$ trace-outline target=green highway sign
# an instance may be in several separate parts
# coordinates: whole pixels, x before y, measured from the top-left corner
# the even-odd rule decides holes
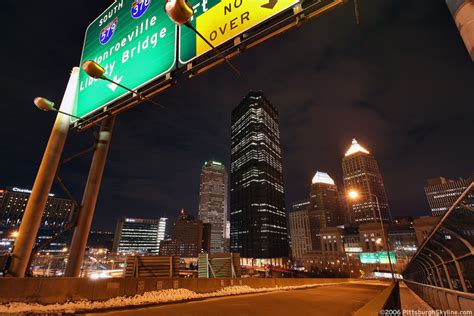
[[[117,0],[89,25],[86,32],[81,60],[81,65],[87,60],[94,61],[106,69],[105,76],[131,89],[137,89],[157,79],[174,68],[176,59],[176,47],[177,27],[165,13],[163,0]],[[72,114],[79,117],[83,118],[130,93],[112,83],[102,80],[91,79],[81,68],[79,83],[77,104]]]
[[[361,263],[368,264],[389,264],[388,255],[386,251],[380,251],[378,252],[372,252],[360,253],[360,259]],[[391,251],[390,254],[391,263],[394,264],[396,263],[396,257],[394,251]]]
[[[289,8],[301,1],[297,0],[192,0],[189,1],[193,8],[195,13],[190,23],[211,43],[216,47],[230,40]],[[187,27],[183,26],[180,30],[179,60],[181,64],[185,64],[202,55],[211,49],[203,40]]]

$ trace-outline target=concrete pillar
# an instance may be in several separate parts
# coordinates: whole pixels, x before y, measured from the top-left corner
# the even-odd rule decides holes
[[[70,117],[64,114],[58,113],[45,151],[25,210],[19,230],[19,234],[15,241],[11,262],[7,275],[14,277],[24,277],[41,223],[42,217],[52,185],[55,177],[69,129],[70,123]],[[79,78],[79,67],[73,67],[64,96],[59,110],[65,113],[71,114],[76,101]]]
[[[474,61],[474,1],[470,0],[445,0],[448,6],[454,19],[459,31],[472,60]]]
[[[74,231],[73,238],[71,243],[69,256],[65,274],[66,277],[79,277],[90,230],[96,204],[100,188],[113,130],[115,117],[111,117],[104,121],[102,125],[89,173],[80,211],[79,213],[77,225]]]

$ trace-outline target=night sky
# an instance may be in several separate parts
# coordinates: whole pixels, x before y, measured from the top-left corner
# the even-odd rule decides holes
[[[200,168],[207,159],[214,159],[230,166],[230,113],[249,90],[262,90],[280,113],[284,177],[287,207],[295,200],[307,198],[311,179],[316,170],[327,171],[342,188],[341,160],[353,137],[375,155],[381,169],[393,215],[423,215],[429,213],[423,189],[427,178],[438,176],[467,177],[473,172],[473,91],[474,84],[473,65],[444,1],[423,0],[411,1],[380,0],[374,1],[361,0],[362,25],[356,26],[352,4],[348,4],[245,53],[232,61],[244,75],[239,79],[224,65],[191,80],[181,77],[177,85],[154,99],[165,105],[164,110],[146,103],[118,116],[93,226],[103,229],[114,229],[116,218],[122,215],[149,218],[162,216],[175,217],[178,209],[184,208],[196,214],[198,208]],[[54,114],[38,111],[33,104],[34,97],[40,95],[60,103],[72,67],[79,64],[84,34],[89,23],[110,5],[110,1],[29,1],[3,0],[0,18],[3,27],[0,54],[2,91],[0,124],[1,140],[0,186],[15,186],[31,188],[54,120]],[[60,173],[77,200],[81,199],[91,155],[63,166]],[[66,146],[65,157],[86,148],[94,142],[91,130],[80,133],[72,131]],[[59,193],[60,189],[55,186],[52,191]]]

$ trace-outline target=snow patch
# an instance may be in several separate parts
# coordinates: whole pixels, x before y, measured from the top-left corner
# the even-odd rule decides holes
[[[103,301],[88,301],[88,300],[69,302],[61,304],[53,304],[45,305],[34,303],[16,303],[0,304],[0,314],[21,313],[73,313],[79,311],[88,311],[100,309],[107,309],[134,306],[175,302],[227,296],[245,294],[301,289],[323,286],[335,285],[340,283],[326,283],[324,284],[316,284],[297,286],[291,286],[268,288],[252,288],[248,286],[234,286],[226,287],[215,292],[207,293],[198,293],[185,289],[171,289],[147,292],[133,296],[123,296],[110,299]]]

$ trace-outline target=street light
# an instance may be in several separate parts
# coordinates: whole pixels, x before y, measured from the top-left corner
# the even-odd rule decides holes
[[[392,276],[393,282],[396,282],[394,270],[394,268],[391,261],[390,252],[391,252],[389,243],[386,237],[382,219],[380,207],[378,197],[377,195],[370,193],[369,194],[370,196],[375,198],[376,203],[379,216],[380,223],[382,232],[382,237],[385,242],[387,246],[387,254],[390,267]],[[359,192],[358,192],[354,190],[350,190],[348,193],[348,197],[352,200],[358,200],[360,196]],[[380,244],[381,240],[382,239],[377,239],[377,244]]]
[[[139,92],[131,89],[105,76],[105,69],[97,63],[91,60],[87,60],[82,64],[82,68],[86,74],[95,79],[99,79],[107,81],[124,89],[138,96],[139,100],[145,100],[150,102],[160,107],[164,108],[164,106],[143,95]]]
[[[63,114],[85,122],[90,122],[87,120],[79,117],[69,113],[59,110],[55,108],[55,103],[43,97],[35,97],[34,102],[35,106],[39,109],[46,112],[51,111]],[[91,123],[97,126],[101,126],[95,123]]]
[[[19,232],[16,230],[12,232],[10,236],[12,238],[17,238],[19,236]]]
[[[166,0],[164,9],[166,13],[171,20],[176,24],[180,26],[185,25],[193,31],[208,45],[220,55],[234,72],[240,77],[240,72],[229,60],[223,53],[208,41],[190,22],[194,14],[194,11],[190,3],[186,0]]]

